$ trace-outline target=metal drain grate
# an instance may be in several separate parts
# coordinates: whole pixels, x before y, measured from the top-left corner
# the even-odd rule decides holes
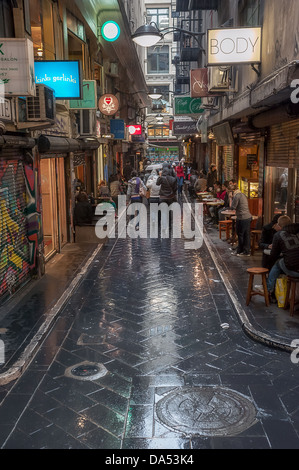
[[[107,374],[107,370],[103,364],[97,363],[83,362],[78,364],[77,364],[66,369],[65,374],[67,377],[74,378],[78,380],[96,380],[101,377]]]
[[[254,406],[247,398],[235,391],[220,387],[187,387],[170,393],[158,402],[156,406],[157,417],[168,427],[172,429],[189,435],[214,436],[231,436],[239,434],[253,425],[256,421],[256,410]]]

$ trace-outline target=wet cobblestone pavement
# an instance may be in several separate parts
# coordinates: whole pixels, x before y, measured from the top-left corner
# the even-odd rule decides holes
[[[206,246],[196,251],[184,249],[184,240],[119,239],[115,244],[111,239],[94,260],[89,270],[63,310],[28,368],[19,380],[0,389],[0,448],[5,449],[261,449],[299,448],[299,400],[298,365],[292,364],[289,353],[273,349],[254,341],[244,334],[230,299]],[[67,373],[80,366],[80,377]],[[91,367],[93,375],[88,379],[89,366],[95,364],[101,367]],[[228,322],[229,328],[222,328]]]

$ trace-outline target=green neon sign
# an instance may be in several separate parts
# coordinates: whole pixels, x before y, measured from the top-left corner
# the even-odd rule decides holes
[[[120,35],[120,28],[118,24],[116,22],[112,21],[106,21],[101,28],[101,32],[102,36],[106,41],[113,42],[117,40]]]

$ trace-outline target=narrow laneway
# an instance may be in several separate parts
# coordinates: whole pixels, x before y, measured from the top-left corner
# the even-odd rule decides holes
[[[184,240],[158,239],[126,239],[111,240],[93,262],[89,271],[59,317],[55,325],[27,370],[11,390],[0,409],[1,448],[21,448],[178,449],[222,448],[256,448],[299,447],[297,406],[294,402],[297,392],[297,365],[293,365],[288,353],[277,351],[254,342],[243,333],[224,286],[219,277],[206,246],[196,251],[184,250]],[[95,376],[93,380],[83,380],[90,369]]]

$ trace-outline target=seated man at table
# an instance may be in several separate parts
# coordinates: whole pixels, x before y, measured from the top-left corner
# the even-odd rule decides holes
[[[270,270],[273,266],[273,261],[270,261],[270,254],[272,246],[273,239],[276,233],[282,229],[278,224],[278,220],[282,214],[276,214],[270,223],[262,227],[262,232],[261,237],[259,241],[259,247],[263,252],[262,263],[262,267]],[[265,250],[269,250],[269,254],[265,254]]]
[[[267,281],[267,287],[269,292],[269,296],[272,301],[275,299],[275,290],[277,278],[282,274],[288,275],[299,279],[299,224],[293,224],[291,220],[288,216],[281,216],[278,220],[278,225],[282,228],[274,235],[270,257],[271,260],[274,264],[269,274]]]

